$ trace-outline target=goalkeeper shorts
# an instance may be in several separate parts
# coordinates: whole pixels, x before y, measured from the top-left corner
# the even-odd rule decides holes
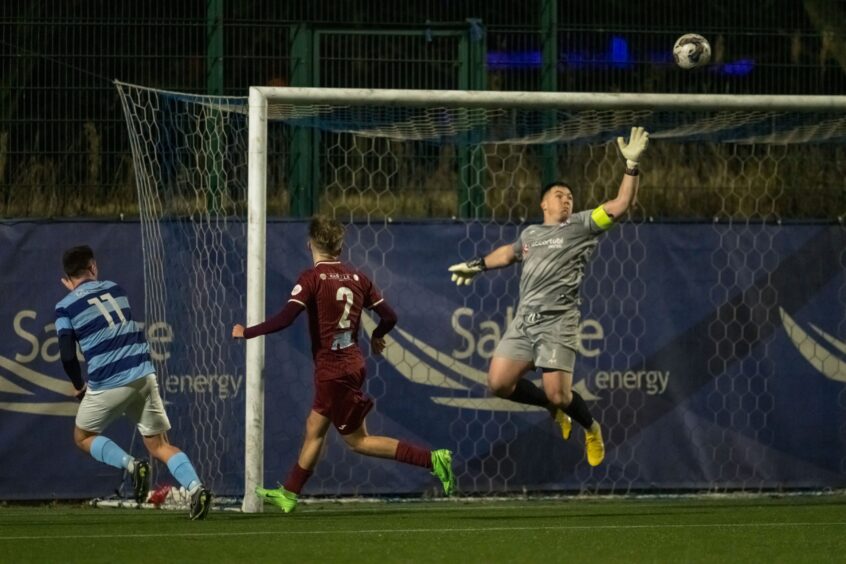
[[[577,342],[577,334],[580,315],[576,308],[562,311],[539,312],[535,311],[524,312],[518,311],[493,353],[497,356],[517,360],[532,362],[536,368],[562,371],[572,373],[575,365]]]

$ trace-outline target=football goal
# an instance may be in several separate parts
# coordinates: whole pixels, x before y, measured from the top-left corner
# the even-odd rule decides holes
[[[766,490],[782,483],[759,464],[775,441],[769,422],[775,408],[768,382],[773,335],[780,329],[776,261],[785,220],[835,220],[846,213],[842,195],[846,133],[846,97],[381,90],[253,87],[247,97],[220,97],[171,92],[117,82],[130,135],[141,219],[146,320],[164,323],[172,333],[171,345],[158,366],[177,432],[215,491],[243,497],[244,511],[261,511],[261,501],[248,493],[266,481],[270,454],[276,479],[294,461],[311,395],[311,367],[306,338],[291,336],[271,354],[263,338],[233,344],[229,333],[234,322],[258,323],[285,301],[291,282],[307,265],[302,219],[320,211],[349,225],[344,256],[370,275],[400,313],[400,324],[389,340],[384,360],[370,365],[368,393],[380,401],[427,402],[440,434],[424,434],[434,422],[417,419],[421,442],[444,441],[457,452],[459,487],[470,495],[560,491],[627,493],[646,490]],[[538,187],[561,177],[575,185],[577,210],[597,205],[614,196],[624,171],[614,141],[638,124],[651,133],[637,205],[589,267],[583,289],[583,322],[575,385],[603,423],[611,449],[607,463],[594,469],[584,464],[527,472],[551,463],[522,436],[525,429],[543,425],[545,414],[490,397],[485,391],[486,362],[516,303],[519,269],[499,270],[448,297],[425,284],[442,265],[473,258],[515,239],[521,228],[538,219]],[[645,279],[673,274],[647,271],[655,237],[650,226],[668,222],[696,222],[713,245],[701,267],[709,275],[707,303],[717,312],[710,319],[670,308],[679,334],[702,322],[702,361],[683,374],[648,365],[659,345],[649,324],[659,306],[648,293]],[[309,492],[326,495],[376,495],[420,491],[421,485],[360,462],[333,440]],[[643,432],[694,390],[705,391],[680,464],[694,468],[686,481],[664,475],[645,459],[655,457],[657,437]],[[373,421],[370,432],[394,431],[400,423],[388,414]],[[747,439],[714,440],[728,427],[740,428]],[[415,391],[401,400],[389,399],[392,385]],[[846,269],[846,250],[827,257]],[[707,470],[696,469],[697,459],[710,460]],[[447,235],[426,241],[425,231]],[[787,487],[815,487],[797,480]]]

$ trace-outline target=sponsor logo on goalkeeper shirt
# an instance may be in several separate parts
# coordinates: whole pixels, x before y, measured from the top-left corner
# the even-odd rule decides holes
[[[538,241],[534,241],[530,244],[532,248],[539,247],[547,247],[553,249],[558,249],[562,248],[564,243],[564,238],[559,237],[552,238]]]

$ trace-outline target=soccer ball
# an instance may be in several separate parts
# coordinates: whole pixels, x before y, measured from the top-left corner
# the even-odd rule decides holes
[[[703,36],[691,33],[683,35],[676,40],[673,50],[673,56],[675,61],[678,66],[684,69],[692,69],[706,64],[710,61],[711,55],[711,48],[709,43]]]

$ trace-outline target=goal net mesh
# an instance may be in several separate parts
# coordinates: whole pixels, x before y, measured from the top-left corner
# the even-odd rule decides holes
[[[627,492],[684,489],[759,491],[778,487],[763,460],[774,444],[771,346],[779,327],[776,241],[784,221],[834,219],[846,213],[841,181],[846,175],[846,114],[759,111],[531,110],[509,108],[377,107],[352,103],[344,106],[271,103],[268,114],[267,217],[285,218],[304,203],[349,225],[343,257],[369,274],[400,314],[401,324],[389,337],[384,361],[369,361],[368,392],[378,405],[367,430],[456,451],[460,491],[481,495],[535,491]],[[217,492],[243,495],[244,349],[229,338],[231,325],[244,319],[246,277],[247,99],[188,95],[119,84],[136,170],[144,259],[146,319],[173,335],[156,364],[177,439]],[[637,205],[589,265],[582,291],[582,328],[574,383],[603,425],[610,452],[607,463],[593,469],[583,461],[582,433],[575,428],[566,459],[554,462],[546,445],[553,430],[545,413],[491,397],[485,390],[486,364],[518,301],[519,268],[492,271],[448,298],[416,281],[421,262],[443,267],[485,254],[496,246],[514,241],[522,227],[540,220],[539,187],[545,178],[564,178],[575,187],[576,209],[587,209],[615,196],[623,170],[614,139],[637,123],[652,132]],[[698,390],[700,399],[685,427],[691,438],[684,452],[666,452],[667,463],[690,466],[689,481],[665,478],[644,462],[644,430],[684,398],[659,393],[664,375],[648,367],[671,343],[655,343],[646,319],[663,305],[647,297],[645,231],[655,224],[694,222],[713,245],[700,268],[714,276],[706,300],[714,313],[709,317],[670,308],[665,313],[699,329],[701,365],[666,369],[669,377],[689,380],[674,391]],[[304,328],[295,326],[266,344],[265,477],[280,482],[295,459],[312,393],[311,360]],[[399,494],[435,490],[426,475],[410,477],[352,453],[331,432],[323,459],[306,493],[329,495]],[[293,246],[268,248],[267,312],[281,307],[296,275],[308,266],[303,222],[272,219],[267,228],[292,233]],[[433,233],[458,229],[453,246],[406,240],[423,225]],[[391,388],[426,390],[411,401],[427,405],[397,405]],[[405,427],[381,407],[391,402],[416,417]],[[423,333],[408,328],[432,323],[431,311],[443,312],[443,318]],[[840,277],[837,307],[846,308],[846,290]],[[831,258],[846,271],[846,249]],[[787,487],[815,487],[798,479]],[[668,263],[662,276],[672,277],[674,265]],[[696,460],[710,460],[704,472]],[[364,318],[367,334],[374,321]],[[846,320],[836,329],[846,335]]]

